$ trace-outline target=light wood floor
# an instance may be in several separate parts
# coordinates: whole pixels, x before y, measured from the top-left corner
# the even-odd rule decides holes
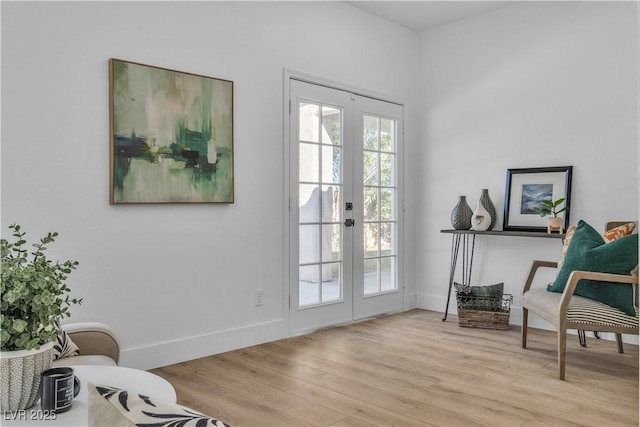
[[[589,334],[588,348],[581,348],[575,335],[568,338],[566,381],[557,380],[556,340],[554,332],[530,329],[528,349],[521,349],[519,327],[512,326],[509,332],[458,327],[455,315],[445,322],[441,321],[442,314],[423,310],[414,310],[301,336],[165,367],[152,371],[171,382],[176,389],[179,403],[237,426],[363,426],[367,425],[406,426],[472,426],[638,426],[639,396],[638,346],[625,344],[625,354],[619,354],[614,341],[598,341]]]

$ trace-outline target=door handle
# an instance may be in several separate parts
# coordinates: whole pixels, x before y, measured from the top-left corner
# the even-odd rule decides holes
[[[351,227],[355,225],[355,220],[353,219],[346,219],[344,223],[345,226],[347,227]]]

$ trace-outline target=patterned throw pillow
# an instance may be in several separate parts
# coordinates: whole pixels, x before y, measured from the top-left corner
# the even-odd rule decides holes
[[[494,285],[474,286],[465,285],[454,282],[454,286],[457,292],[457,301],[458,309],[465,309],[485,311],[500,311],[502,308],[502,300],[504,284],[500,283]]]
[[[79,356],[79,347],[74,343],[66,332],[58,325],[59,330],[60,328],[60,332],[58,335],[57,341],[54,345],[53,350],[53,360],[56,360],[72,356]]]
[[[635,228],[636,224],[632,222],[630,222],[614,228],[605,232],[603,235],[605,242],[610,242],[622,237],[632,234]]]
[[[559,272],[562,267],[563,266],[567,251],[573,236],[575,232],[576,226],[571,225],[566,231],[564,239],[563,246],[557,265],[557,271]]]
[[[604,242],[608,243],[620,238],[632,234],[635,228],[636,224],[632,222],[630,222],[614,228],[605,232],[603,235]],[[570,226],[566,231],[562,250],[558,261],[557,272],[559,272],[563,266],[567,251],[577,226]]]
[[[232,427],[223,422],[196,412],[176,404],[155,404],[149,397],[142,395],[131,395],[125,390],[103,385],[95,385],[89,381],[88,387],[89,393],[89,427],[108,426],[163,426],[204,427],[210,426],[219,427]]]
[[[456,291],[457,294],[465,294],[463,295],[470,294],[471,292],[471,286],[469,285],[462,284],[455,282],[454,283],[454,287]]]

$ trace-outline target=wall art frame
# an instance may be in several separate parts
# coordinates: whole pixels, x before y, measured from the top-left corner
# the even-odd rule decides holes
[[[564,198],[567,209],[558,215],[563,218],[564,229],[568,229],[569,223],[572,174],[572,166],[507,169],[505,197],[503,231],[510,231],[547,232],[547,218],[539,215],[542,200],[549,199],[554,201],[560,198]]]
[[[111,58],[109,62],[110,176],[110,204],[205,203],[234,203],[234,126],[233,81]]]

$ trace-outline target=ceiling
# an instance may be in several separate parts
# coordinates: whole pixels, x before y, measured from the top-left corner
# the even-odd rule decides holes
[[[461,20],[497,9],[513,5],[521,1],[450,1],[443,0],[439,1],[426,0],[422,1],[346,1],[351,5],[371,13],[379,17],[416,32],[422,31]]]

